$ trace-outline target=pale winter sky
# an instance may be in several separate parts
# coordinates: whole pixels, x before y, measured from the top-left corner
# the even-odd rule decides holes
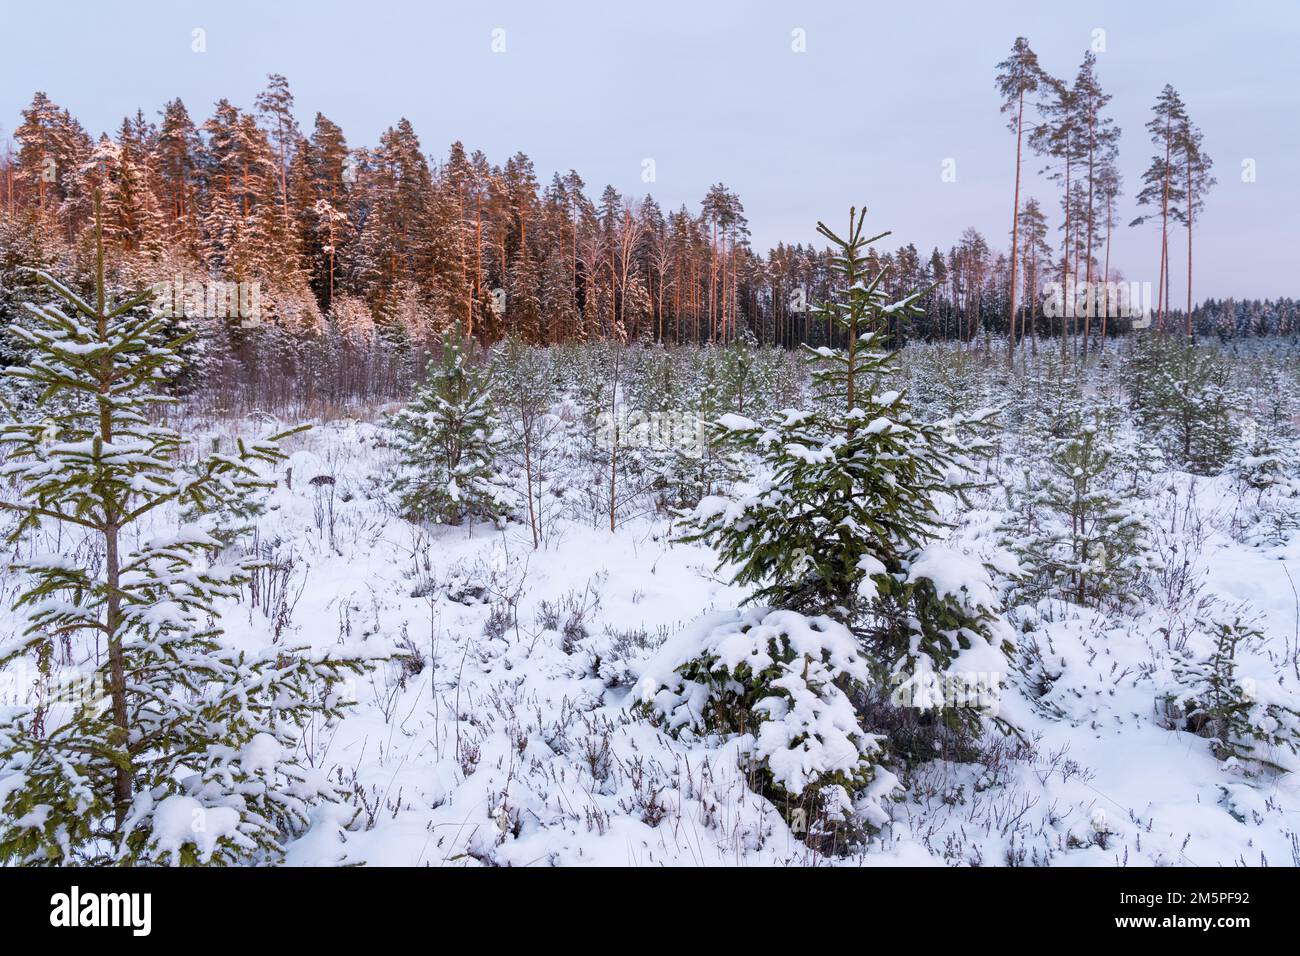
[[[180,96],[200,123],[222,95],[248,109],[269,71],[288,76],[305,129],[318,109],[343,127],[352,145],[370,145],[401,116],[410,118],[426,151],[441,157],[454,138],[500,162],[519,149],[531,156],[543,183],[557,170],[578,169],[595,197],[608,182],[627,195],[651,191],[665,208],[697,204],[712,182],[724,182],[740,194],[759,250],[779,241],[811,241],[818,217],[839,224],[851,203],[867,203],[873,226],[928,250],[953,244],[964,227],[974,224],[999,248],[1009,245],[1014,140],[999,112],[993,69],[1019,34],[1027,36],[1046,70],[1071,78],[1098,28],[1106,32],[1098,70],[1119,126],[1125,193],[1113,256],[1128,279],[1155,280],[1158,238],[1150,227],[1127,228],[1140,178],[1153,151],[1143,124],[1163,83],[1175,85],[1201,129],[1218,178],[1196,236],[1196,296],[1298,296],[1297,243],[1300,233],[1300,6],[1291,0],[1238,4],[1202,2],[985,3],[953,2],[614,2],[438,4],[381,2],[68,2],[56,5],[0,0],[0,136],[9,136],[34,91],[41,88],[97,135],[140,106],[152,117],[172,97]],[[1058,210],[1055,187],[1030,175],[1023,192]],[[206,30],[206,53],[192,52],[194,29]],[[942,182],[942,163],[955,159],[956,182]],[[1254,159],[1256,182],[1242,182],[1242,163]],[[1186,260],[1181,233],[1170,254],[1177,265]],[[644,159],[653,159],[656,182],[642,182]],[[804,30],[806,53],[791,49],[794,30]],[[493,52],[493,30],[504,30],[504,52]],[[1174,303],[1182,299],[1182,274],[1176,264]]]

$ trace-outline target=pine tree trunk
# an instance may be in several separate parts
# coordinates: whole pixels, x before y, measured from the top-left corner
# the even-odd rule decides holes
[[[1062,262],[1062,294],[1063,298],[1061,314],[1061,347],[1062,357],[1066,356],[1069,346],[1068,340],[1069,328],[1068,316],[1073,310],[1069,304],[1071,299],[1069,278],[1071,234],[1070,229],[1071,220],[1070,213],[1070,179],[1071,165],[1069,151],[1070,147],[1067,141],[1066,150],[1065,175],[1065,213],[1064,244]]]
[[[289,223],[289,208],[287,196],[287,175],[285,141],[283,129],[283,118],[279,125],[279,154],[281,171],[282,205],[285,224]]]
[[[481,228],[482,224],[480,196],[476,192],[475,201],[476,220],[475,225],[475,277],[470,312],[467,324],[467,337],[472,340],[474,335],[474,320],[472,302],[481,300],[482,288],[482,278],[481,274],[483,253],[482,252]]]
[[[1160,285],[1157,328],[1162,331],[1167,304],[1167,277],[1166,273],[1168,253],[1168,218],[1170,179],[1169,168],[1171,145],[1171,118],[1167,119],[1165,164],[1163,170],[1162,223]]]
[[[1032,291],[1030,298],[1029,325],[1031,337],[1031,346],[1032,354],[1037,355],[1038,344],[1036,330],[1036,307],[1037,285],[1037,257],[1035,252],[1031,262],[1030,287]]]
[[[1102,312],[1101,335],[1101,345],[1104,349],[1107,333],[1107,323],[1110,303],[1109,294],[1109,266],[1112,229],[1112,221],[1111,202],[1108,198],[1107,205],[1106,238],[1104,267],[1101,279],[1105,292]]]
[[[1190,135],[1187,151],[1187,224],[1188,260],[1186,331],[1188,339],[1192,339],[1193,333],[1192,308],[1192,277],[1193,249],[1192,242],[1194,198],[1192,192],[1191,157]]]
[[[1017,121],[1017,135],[1014,194],[1013,201],[1013,220],[1011,262],[1010,330],[1008,348],[1008,366],[1013,362],[1016,343],[1016,314],[1018,287],[1017,282],[1018,248],[1019,194],[1020,190],[1024,92],[1020,91]]]
[[[1094,229],[1094,211],[1093,207],[1094,187],[1094,154],[1095,120],[1090,114],[1089,139],[1087,220],[1086,243],[1084,251],[1085,265],[1086,309],[1084,322],[1083,353],[1085,362],[1088,354],[1092,312],[1095,306],[1095,297],[1092,286],[1092,249]]]

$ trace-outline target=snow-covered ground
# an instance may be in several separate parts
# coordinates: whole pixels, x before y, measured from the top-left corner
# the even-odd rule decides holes
[[[280,642],[351,648],[392,655],[353,688],[357,704],[341,724],[311,727],[302,744],[305,759],[347,785],[353,805],[318,811],[314,828],[290,846],[287,861],[299,865],[1006,865],[1295,865],[1300,862],[1300,787],[1294,774],[1251,773],[1215,759],[1205,738],[1169,728],[1162,702],[1170,683],[1171,649],[1195,602],[1212,595],[1224,606],[1250,605],[1267,638],[1241,665],[1294,696],[1300,621],[1300,535],[1258,545],[1239,532],[1239,496],[1230,478],[1164,474],[1145,503],[1166,547],[1188,559],[1181,601],[1158,601],[1130,613],[1106,615],[1057,600],[1009,610],[1022,650],[1036,644],[1043,665],[1011,674],[999,711],[1022,731],[1019,739],[987,730],[980,759],[961,763],[936,758],[907,772],[887,823],[869,847],[848,857],[820,856],[793,834],[778,810],[749,787],[740,762],[744,739],[687,742],[670,737],[638,712],[638,679],[662,642],[710,611],[733,608],[745,598],[706,547],[679,543],[671,516],[653,511],[625,519],[617,531],[571,514],[557,517],[543,547],[535,550],[527,525],[421,526],[399,518],[383,492],[394,463],[378,422],[327,421],[290,440],[269,507],[250,543],[271,566],[244,600],[225,604],[221,621],[229,643],[252,649]],[[987,490],[970,509],[952,510],[955,542],[970,554],[996,563],[1006,558],[998,542],[1000,492]],[[198,424],[213,434],[254,433],[267,425],[243,421]],[[6,609],[18,584],[11,575],[0,583]],[[19,626],[7,610],[0,627]]]
[[[1033,707],[1015,680],[1002,706],[1031,742],[987,736],[988,754],[978,763],[931,762],[909,776],[890,823],[869,851],[844,859],[818,857],[795,836],[775,808],[747,787],[736,741],[686,745],[634,714],[637,675],[661,641],[708,611],[735,606],[745,595],[714,572],[714,556],[704,547],[675,543],[667,516],[641,517],[615,531],[565,519],[545,548],[534,551],[525,526],[419,527],[395,517],[372,492],[390,465],[375,424],[348,422],[321,425],[291,444],[292,489],[283,480],[258,531],[260,545],[284,568],[284,606],[231,605],[222,620],[231,641],[256,647],[277,639],[358,646],[402,655],[356,687],[357,706],[343,724],[308,735],[310,758],[348,781],[367,825],[345,828],[347,813],[332,810],[288,853],[290,863],[411,865],[504,864],[910,864],[1225,865],[1294,864],[1300,790],[1293,775],[1242,776],[1213,758],[1206,739],[1164,726],[1159,700],[1167,679],[1166,617],[1155,611],[1108,622],[1093,612],[1062,603],[1030,633],[1062,673],[1041,707]],[[1247,602],[1263,617],[1271,655],[1294,653],[1298,602],[1290,579],[1300,567],[1300,538],[1266,549],[1236,543],[1213,526],[1228,502],[1226,479],[1184,479],[1208,528],[1195,561],[1213,593],[1228,603]],[[992,552],[994,511],[964,513],[958,536],[973,553]]]

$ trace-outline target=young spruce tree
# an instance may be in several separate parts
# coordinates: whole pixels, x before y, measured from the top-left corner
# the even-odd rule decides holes
[[[281,646],[266,656],[251,657],[223,646],[214,602],[237,594],[247,566],[209,563],[216,541],[198,526],[173,524],[178,509],[208,511],[263,483],[255,466],[281,459],[276,442],[292,432],[240,446],[233,455],[212,454],[191,470],[178,464],[186,441],[177,431],[150,423],[153,409],[172,400],[157,392],[177,371],[183,341],[160,338],[161,317],[146,308],[148,293],[116,305],[105,294],[102,228],[96,195],[96,301],[92,304],[46,274],[39,276],[57,297],[53,304],[28,306],[31,322],[10,329],[34,351],[32,361],[7,373],[40,388],[40,403],[33,414],[0,427],[8,458],[0,473],[15,489],[0,507],[21,516],[11,541],[50,524],[85,539],[97,560],[79,563],[59,554],[29,557],[17,565],[34,583],[17,601],[30,620],[25,633],[0,641],[0,666],[49,660],[53,641],[76,641],[86,661],[67,691],[31,707],[13,708],[0,723],[0,863],[23,864],[238,863],[276,860],[286,839],[306,827],[311,803],[340,795],[321,773],[299,765],[294,755],[303,723],[337,717],[343,704],[337,686],[361,661]]]
[[[882,291],[886,270],[872,272],[866,246],[886,236],[863,238],[865,214],[853,209],[846,239],[819,223],[819,231],[834,244],[831,263],[842,289],[821,311],[847,342],[846,349],[813,348],[815,406],[781,413],[766,427],[736,413],[723,414],[712,431],[721,446],[756,459],[760,475],[755,493],[739,498],[706,497],[689,517],[686,539],[712,543],[739,583],[756,585],[759,607],[709,618],[664,648],[643,674],[645,707],[672,732],[752,733],[755,741],[750,756],[756,788],[775,803],[810,845],[826,850],[858,844],[889,817],[884,805],[898,780],[882,766],[894,741],[875,724],[880,701],[894,720],[905,707],[950,731],[974,731],[1001,683],[1011,638],[983,566],[936,543],[943,526],[935,499],[941,493],[959,495],[971,485],[969,456],[981,448],[958,434],[987,415],[932,424],[916,421],[900,391],[886,387],[897,354],[886,349],[888,332],[916,313],[924,289],[891,303]]]
[[[819,222],[818,231],[834,245],[831,264],[840,291],[819,310],[846,341],[844,349],[810,348],[817,401],[813,410],[787,411],[766,426],[735,414],[721,416],[715,431],[720,444],[756,455],[767,477],[755,494],[738,500],[709,498],[696,508],[686,540],[703,540],[715,545],[722,563],[735,565],[737,583],[757,585],[756,599],[777,608],[828,615],[853,629],[877,674],[895,686],[895,699],[914,705],[939,707],[950,726],[978,724],[966,683],[1004,669],[1010,634],[982,565],[937,543],[945,528],[935,501],[939,494],[961,497],[972,487],[971,460],[987,446],[971,434],[992,417],[989,410],[932,423],[916,420],[903,393],[888,386],[898,353],[889,350],[888,334],[919,313],[918,303],[929,290],[919,290],[891,303],[883,292],[888,270],[873,271],[867,248],[890,233],[864,238],[865,211],[852,210],[845,239]],[[933,699],[941,685],[943,702]]]
[[[410,404],[393,417],[394,442],[402,461],[394,486],[407,516],[453,525],[474,517],[498,520],[509,511],[513,493],[496,475],[496,464],[503,442],[493,404],[490,368],[473,360],[472,343],[456,326],[443,333],[440,359],[429,362],[426,381],[419,386]]]
[[[1114,448],[1104,425],[1077,411],[1067,419],[1066,435],[1053,440],[1045,474],[1040,479],[1027,474],[1021,515],[1003,529],[1010,535],[1006,543],[1019,554],[1023,574],[1022,588],[1029,597],[1054,592],[1080,605],[1099,606],[1107,597],[1123,604],[1134,600],[1144,592],[1146,576],[1154,567],[1148,522],[1140,513],[1125,504],[1115,487]]]
[[[1253,623],[1238,616],[1230,620],[1214,617],[1197,621],[1198,643],[1173,663],[1174,688],[1168,699],[1183,728],[1209,738],[1214,755],[1221,760],[1242,763],[1255,770],[1263,766],[1282,773],[1294,769],[1294,757],[1300,749],[1300,712],[1281,702],[1286,698],[1273,681],[1258,682],[1241,674],[1240,658],[1248,646],[1264,642],[1264,635]]]

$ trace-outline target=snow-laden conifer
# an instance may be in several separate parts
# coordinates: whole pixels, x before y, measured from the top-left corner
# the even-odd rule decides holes
[[[95,559],[78,563],[59,553],[30,555],[16,565],[32,582],[16,604],[29,618],[26,630],[0,643],[0,666],[49,660],[53,641],[71,642],[82,654],[80,668],[57,682],[58,693],[7,711],[0,725],[0,860],[18,864],[228,863],[275,860],[287,838],[307,827],[311,804],[339,796],[321,771],[305,766],[295,753],[300,728],[309,720],[328,721],[340,714],[342,682],[362,665],[356,658],[284,646],[257,657],[228,649],[216,625],[217,602],[236,596],[247,566],[211,563],[217,540],[195,524],[174,524],[179,509],[205,512],[267,484],[258,469],[282,457],[276,443],[290,432],[239,445],[233,454],[209,454],[193,469],[179,467],[186,438],[155,421],[157,407],[172,401],[159,391],[177,369],[182,341],[159,338],[162,318],[145,307],[148,293],[117,305],[105,294],[102,237],[97,223],[96,299],[92,304],[47,274],[40,274],[56,301],[28,307],[30,322],[10,328],[32,351],[32,361],[7,373],[40,389],[37,411],[0,427],[8,458],[0,473],[12,488],[0,506],[21,518],[11,540],[56,527],[64,541],[82,535]]]
[[[1062,422],[1065,435],[1052,441],[1049,459],[1043,473],[1026,472],[1024,485],[1019,492],[1017,511],[1005,525],[1006,543],[1019,555],[1022,573],[1021,588],[1029,596],[1051,593],[1079,604],[1096,606],[1109,597],[1120,603],[1132,603],[1145,592],[1147,576],[1155,567],[1148,519],[1116,486],[1118,475],[1112,464],[1116,451],[1112,440],[1098,416],[1077,411]]]
[[[456,525],[469,518],[498,520],[509,514],[514,494],[496,472],[503,442],[494,405],[489,366],[474,359],[472,343],[457,326],[447,330],[442,337],[440,357],[428,363],[427,376],[408,405],[392,418],[393,441],[401,460],[394,486],[405,514],[412,518]]]
[[[889,384],[896,360],[888,335],[917,312],[923,289],[891,302],[883,292],[886,270],[873,271],[866,249],[888,233],[866,239],[863,214],[853,210],[846,239],[819,223],[819,230],[833,245],[831,264],[841,288],[818,312],[844,339],[846,347],[810,349],[817,402],[813,409],[787,409],[765,424],[737,414],[722,415],[714,432],[721,442],[757,456],[764,474],[755,493],[738,498],[707,497],[694,512],[688,539],[713,543],[723,563],[734,567],[737,582],[757,586],[756,599],[775,607],[833,616],[856,631],[871,662],[898,683],[901,697],[915,701],[913,681],[958,680],[961,673],[989,674],[1004,671],[1009,632],[982,567],[938,543],[946,528],[938,509],[941,496],[962,497],[974,484],[973,467],[987,444],[974,433],[993,417],[989,409],[930,423],[915,418],[904,393]],[[948,709],[971,724],[969,708]]]

